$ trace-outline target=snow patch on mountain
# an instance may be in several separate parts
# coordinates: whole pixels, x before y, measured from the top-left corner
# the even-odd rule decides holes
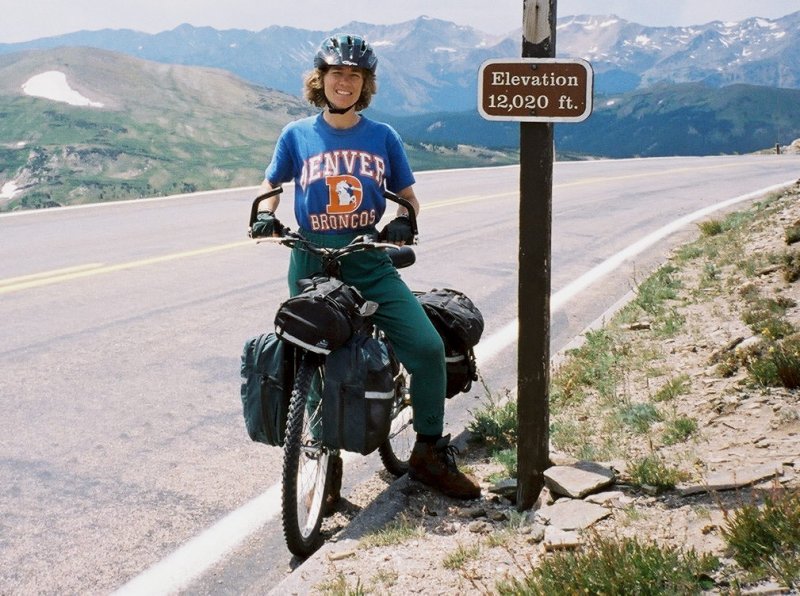
[[[101,102],[93,101],[70,87],[65,74],[59,71],[46,71],[32,77],[22,85],[23,92],[30,96],[38,97],[64,103],[75,106],[79,106],[101,108],[105,105]]]

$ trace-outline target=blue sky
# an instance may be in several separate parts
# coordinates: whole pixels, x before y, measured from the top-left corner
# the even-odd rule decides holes
[[[167,30],[186,22],[199,26],[210,26],[220,29],[237,28],[259,30],[276,24],[314,30],[327,31],[354,21],[376,24],[400,23],[424,15],[451,21],[490,33],[507,33],[522,26],[523,0],[351,0],[345,2],[325,0],[81,0],[0,0],[0,43],[18,42],[85,29],[126,28],[152,33]],[[797,0],[762,0],[755,2],[735,0],[557,0],[558,16],[578,14],[615,14],[625,19],[647,25],[689,25],[706,23],[713,20],[736,21],[753,16],[775,18],[800,10]]]

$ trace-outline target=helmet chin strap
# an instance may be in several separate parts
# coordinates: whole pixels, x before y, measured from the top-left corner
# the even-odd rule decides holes
[[[326,96],[325,99],[328,107],[328,111],[333,114],[344,114],[353,109],[358,102],[358,100],[350,106],[346,108],[335,108],[328,98]]]

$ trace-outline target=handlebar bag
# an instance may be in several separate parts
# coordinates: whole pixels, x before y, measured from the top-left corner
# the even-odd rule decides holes
[[[289,404],[294,376],[294,362],[295,350],[293,346],[282,341],[273,332],[248,339],[245,343],[241,359],[241,397],[246,429],[251,440],[274,446],[283,446]]]
[[[387,438],[390,430],[394,388],[393,361],[387,343],[359,331],[343,346],[328,355],[325,362],[324,386],[322,393],[322,442],[329,448],[355,452],[366,455],[378,448]]]
[[[284,340],[314,353],[327,354],[344,344],[352,335],[354,331],[363,325],[365,300],[357,289],[347,285],[337,279],[324,276],[317,276],[297,282],[303,289],[301,293],[283,302],[279,308],[274,321],[276,334]]]
[[[484,321],[481,312],[466,295],[456,290],[445,288],[416,293],[418,299],[429,318],[444,342],[447,379],[446,397],[450,398],[459,393],[470,390],[472,381],[477,381],[477,367],[473,348],[479,341],[484,328]]]

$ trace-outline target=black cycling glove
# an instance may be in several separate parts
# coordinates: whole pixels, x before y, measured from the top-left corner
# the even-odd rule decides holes
[[[279,235],[283,233],[284,227],[271,211],[262,211],[257,214],[256,221],[253,223],[249,234],[251,238],[262,237],[270,237],[277,233]]]
[[[398,216],[387,224],[379,234],[379,240],[393,243],[402,242],[406,244],[412,244],[414,240],[414,233],[408,216]]]

